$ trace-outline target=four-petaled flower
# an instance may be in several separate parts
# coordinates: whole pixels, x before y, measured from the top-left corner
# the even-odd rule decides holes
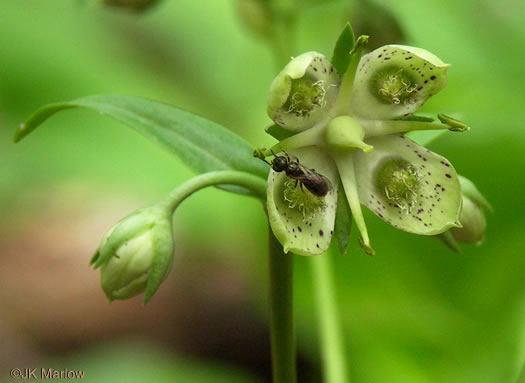
[[[318,52],[308,52],[292,59],[272,83],[268,100],[268,113],[274,122],[292,134],[268,150],[260,149],[255,152],[262,158],[279,153],[328,178],[334,187],[325,197],[315,196],[284,173],[271,170],[268,181],[267,206],[272,230],[285,249],[301,255],[317,255],[327,250],[333,234],[339,187],[341,183],[354,219],[360,232],[360,241],[363,249],[371,255],[373,251],[361,209],[362,203],[380,218],[398,229],[422,235],[435,235],[460,225],[458,218],[462,207],[461,187],[455,170],[447,159],[422,147],[404,135],[408,131],[441,129],[468,130],[466,126],[445,116],[439,119],[445,123],[435,123],[412,116],[431,96],[439,92],[446,85],[448,65],[426,50],[402,45],[388,45],[362,56],[368,38],[361,36],[352,51],[350,62],[342,78],[329,60]]]

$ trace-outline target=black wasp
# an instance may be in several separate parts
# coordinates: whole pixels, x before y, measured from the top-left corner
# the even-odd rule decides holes
[[[270,165],[275,172],[284,172],[288,177],[296,180],[296,187],[299,182],[302,188],[303,186],[313,194],[319,197],[325,197],[329,191],[333,189],[331,181],[326,177],[318,173],[313,169],[310,169],[300,164],[297,158],[293,162],[286,152],[284,156],[279,156],[272,152],[274,154],[274,158],[270,164],[267,160],[263,160]]]

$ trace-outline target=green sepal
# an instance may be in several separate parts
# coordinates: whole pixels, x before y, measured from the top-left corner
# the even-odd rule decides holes
[[[450,230],[447,231],[436,236],[436,238],[437,238],[443,242],[449,249],[459,254],[462,254],[462,252],[457,241],[452,234]]]
[[[350,23],[347,23],[339,36],[335,45],[331,61],[340,76],[342,77],[346,71],[350,62],[351,57],[350,53],[354,47],[355,43],[355,36]]]
[[[343,189],[342,184],[340,184],[339,189],[337,201],[337,208],[335,221],[334,232],[333,240],[335,241],[336,247],[342,255],[346,255],[349,243],[352,224],[352,213]]]
[[[282,127],[276,124],[275,124],[265,128],[265,132],[273,137],[279,141],[281,141],[292,136],[297,133],[285,129]]]
[[[154,228],[153,249],[155,256],[152,263],[144,295],[143,304],[148,303],[161,284],[166,278],[170,271],[173,260],[174,246],[172,235],[171,217],[168,215],[165,220],[159,221]]]
[[[150,229],[155,223],[156,216],[148,212],[149,208],[140,209],[129,215],[124,218],[111,228],[102,240],[96,255],[96,259],[93,266],[96,269],[103,265],[110,257],[114,255],[118,248],[131,238],[132,238]]]
[[[92,265],[96,263],[100,255],[100,252],[97,248],[97,250],[90,260],[90,263],[88,264]]]

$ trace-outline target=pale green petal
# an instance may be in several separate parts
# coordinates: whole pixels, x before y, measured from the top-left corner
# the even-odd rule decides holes
[[[350,111],[354,116],[366,119],[389,119],[410,115],[419,109],[427,99],[439,92],[446,85],[448,65],[431,53],[423,49],[399,45],[386,45],[362,57],[357,72],[352,93]]]
[[[296,132],[306,130],[327,116],[327,112],[334,104],[338,91],[339,77],[333,66],[325,56],[316,52],[308,52],[292,59],[272,82],[269,93],[267,111],[271,119],[277,124],[288,130]]]
[[[354,161],[356,168],[359,197],[361,202],[379,217],[398,229],[413,233],[424,235],[433,235],[441,233],[454,226],[460,226],[458,221],[462,203],[461,188],[456,172],[447,159],[424,148],[402,135],[392,135],[372,138],[367,142],[375,147],[371,153],[364,153],[357,150],[354,154]],[[385,165],[394,163],[393,161],[409,164],[410,173],[414,175],[415,183],[407,182],[409,195],[408,204],[406,199],[397,200],[390,189],[390,194],[385,185],[385,178],[381,178],[381,171],[385,169]]]
[[[294,180],[290,179],[284,172],[279,173],[271,171],[268,180],[267,205],[270,224],[275,236],[283,246],[285,252],[290,251],[302,255],[314,255],[321,254],[328,249],[333,233],[337,201],[337,172],[333,161],[320,149],[316,147],[308,147],[287,152],[291,157],[296,156],[301,164],[321,174],[329,179],[332,185],[332,189],[324,198],[314,197],[308,190],[303,191],[299,185],[294,189]],[[305,199],[307,208],[301,207],[301,200],[289,197],[294,195]]]

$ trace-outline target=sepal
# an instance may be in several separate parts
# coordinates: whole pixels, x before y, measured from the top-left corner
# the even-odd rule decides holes
[[[171,210],[161,205],[141,209],[123,219],[112,228],[104,237],[97,251],[91,261],[95,268],[101,267],[101,285],[109,301],[117,299],[127,299],[146,291],[144,302],[146,304],[169,273],[173,256],[174,247],[172,234],[171,217]]]

